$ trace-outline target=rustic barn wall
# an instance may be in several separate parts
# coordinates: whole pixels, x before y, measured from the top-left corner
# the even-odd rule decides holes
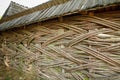
[[[119,15],[120,17],[120,11],[110,11],[112,12],[107,12],[96,14],[94,15],[96,16],[85,16],[77,15],[68,16],[64,17],[64,18],[62,23],[55,19],[56,20],[49,20],[40,24],[34,24],[30,25],[27,27],[18,28],[10,30],[4,32],[0,32],[0,52],[5,55],[4,56],[4,60],[3,60],[6,67],[15,69],[19,70],[19,69],[26,73],[29,73],[38,75],[42,78],[46,80],[68,80],[66,79],[73,80],[84,80],[88,79],[95,80],[118,80],[120,77],[119,78],[120,68],[120,33],[120,20]]]

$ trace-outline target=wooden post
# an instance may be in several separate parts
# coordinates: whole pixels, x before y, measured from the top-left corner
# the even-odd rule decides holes
[[[117,5],[114,4],[111,8],[112,10],[116,10],[117,9]]]
[[[26,29],[26,26],[24,26],[23,29]]]
[[[101,7],[99,7],[97,11],[98,12],[104,12],[105,10],[105,8]]]
[[[90,16],[94,16],[94,11],[89,11],[88,14]]]
[[[61,16],[59,17],[58,18],[59,22],[63,22],[63,17]]]
[[[108,7],[105,7],[105,11],[111,11],[111,7],[110,6],[106,6]]]
[[[38,26],[43,24],[40,22],[39,21],[37,25],[38,25]]]
[[[88,13],[87,11],[81,11],[80,14],[85,15],[89,14]]]

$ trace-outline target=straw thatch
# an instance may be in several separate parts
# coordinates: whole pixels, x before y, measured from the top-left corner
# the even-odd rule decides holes
[[[99,80],[119,80],[120,76],[120,44],[120,23],[119,25],[120,19],[120,11],[111,11],[113,12],[100,13],[95,16],[85,16],[75,15],[67,17],[64,18],[64,22],[59,22],[56,20],[48,21],[41,24],[33,24],[26,28],[11,30],[5,32],[1,32],[0,43],[0,53],[4,58],[0,60],[2,60],[6,66],[6,67],[14,69],[27,73],[36,75],[41,78],[40,80],[44,79],[45,80]]]

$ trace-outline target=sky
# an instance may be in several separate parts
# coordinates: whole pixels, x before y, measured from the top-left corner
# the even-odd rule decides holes
[[[45,2],[49,0],[0,0],[0,16],[2,16],[3,15],[5,11],[8,7],[11,1],[13,1],[22,5],[27,6],[30,8],[36,6]]]

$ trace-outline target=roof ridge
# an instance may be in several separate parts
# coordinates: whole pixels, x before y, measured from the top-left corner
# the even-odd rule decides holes
[[[20,4],[13,1],[11,1],[8,7],[4,13],[2,17],[3,18],[1,19],[6,18],[13,15],[23,11],[29,9],[28,7]],[[16,9],[17,8],[19,9]],[[14,12],[14,10],[15,10],[15,11]]]
[[[25,8],[29,8],[29,7],[18,3],[13,1],[12,0],[10,4],[16,4],[17,5]]]

